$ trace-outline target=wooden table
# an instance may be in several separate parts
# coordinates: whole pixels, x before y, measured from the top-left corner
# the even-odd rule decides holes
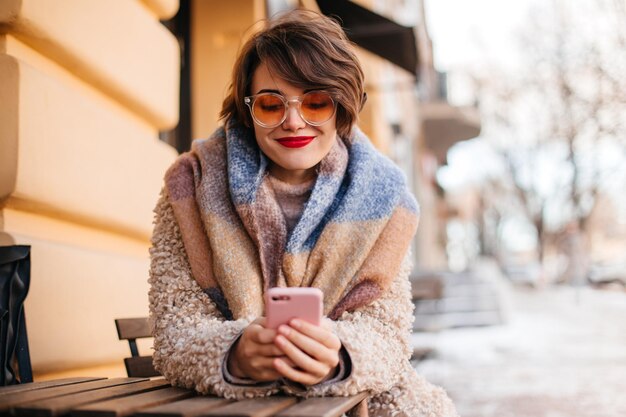
[[[326,417],[339,416],[350,410],[364,409],[366,402],[367,394],[363,393],[350,397],[331,397],[304,399],[286,396],[276,396],[251,400],[232,401],[210,396],[197,396],[193,391],[174,387],[161,378],[154,379],[142,378],[92,378],[80,377],[25,384],[0,388],[0,416],[37,417],[50,417],[68,415],[75,417],[117,417],[134,415],[140,417],[252,416],[257,417],[273,416],[290,417]]]

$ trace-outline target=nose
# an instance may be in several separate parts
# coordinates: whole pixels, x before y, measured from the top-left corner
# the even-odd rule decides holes
[[[290,131],[296,131],[306,126],[306,122],[302,118],[299,113],[298,108],[299,103],[295,102],[289,102],[286,112],[286,117],[283,123],[283,129]]]

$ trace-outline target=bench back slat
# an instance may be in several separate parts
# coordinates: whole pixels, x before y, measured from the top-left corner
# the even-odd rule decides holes
[[[134,339],[152,337],[150,329],[149,322],[147,317],[143,317],[141,318],[137,318],[115,319],[115,322],[118,334],[120,340]]]
[[[137,377],[151,377],[160,376],[160,374],[154,367],[152,360],[152,356],[140,356],[136,357],[125,358],[124,361],[128,376]]]
[[[136,339],[152,337],[150,329],[149,321],[147,317],[135,318],[115,319],[115,323],[117,330],[119,339],[128,341],[131,353],[131,357],[124,359],[125,366],[129,377],[151,377],[160,376],[159,372],[154,369],[151,356],[140,356],[137,346]]]

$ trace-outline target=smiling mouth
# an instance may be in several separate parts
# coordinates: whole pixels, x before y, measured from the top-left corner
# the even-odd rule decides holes
[[[276,140],[279,144],[285,147],[290,148],[299,148],[303,147],[307,145],[316,138],[313,136],[299,136],[295,137],[285,137],[277,139]]]

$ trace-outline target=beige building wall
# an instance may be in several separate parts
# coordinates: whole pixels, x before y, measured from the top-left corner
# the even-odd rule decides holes
[[[33,368],[36,376],[52,371],[112,362],[121,364],[121,358],[128,355],[128,346],[117,340],[113,318],[147,315],[147,291],[148,251],[153,208],[159,193],[164,172],[177,155],[172,148],[158,140],[158,131],[175,126],[178,120],[179,50],[177,41],[157,20],[172,17],[178,8],[178,0],[3,0],[0,4],[0,244],[24,244],[32,246],[31,285],[25,308]]]
[[[227,94],[235,59],[247,36],[251,35],[260,25],[254,24],[265,18],[265,0],[239,0],[219,1],[191,0],[191,57],[192,139],[208,137],[219,125],[218,117],[223,101]]]

